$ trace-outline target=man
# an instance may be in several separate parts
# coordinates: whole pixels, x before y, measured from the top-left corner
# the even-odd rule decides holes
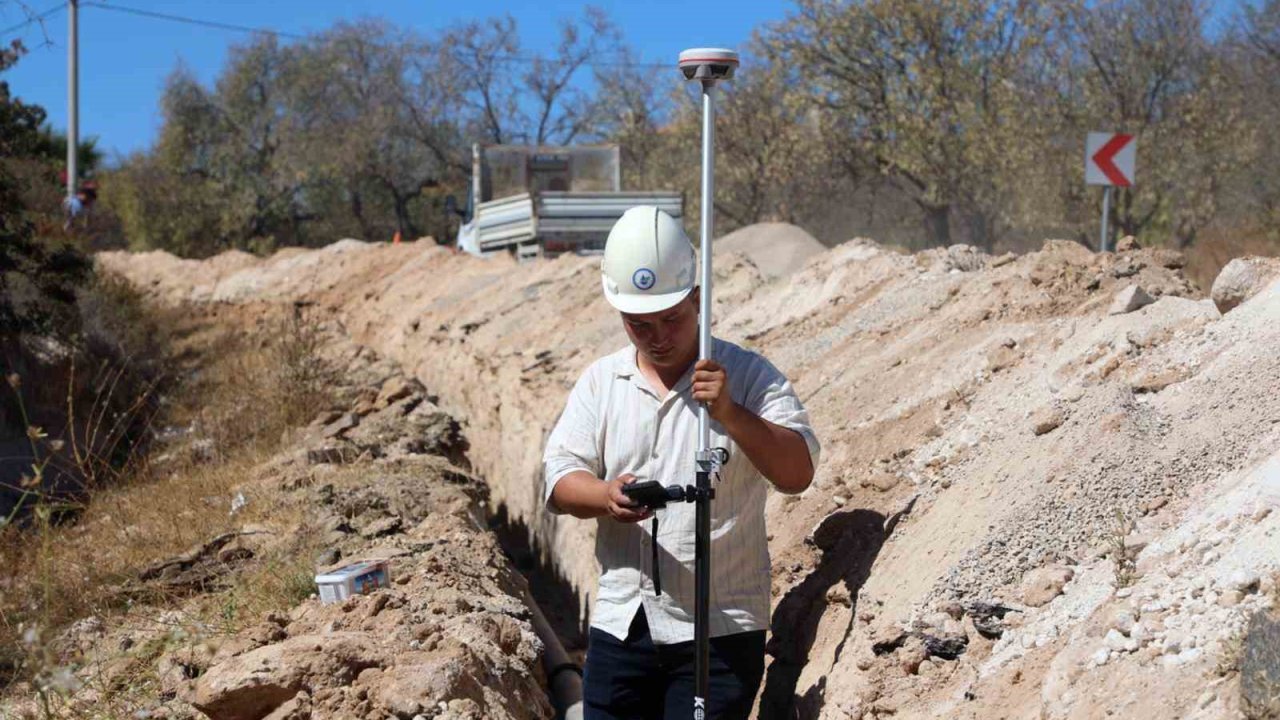
[[[769,622],[770,568],[764,521],[765,479],[784,493],[801,493],[811,482],[820,450],[806,413],[786,378],[761,356],[717,338],[710,360],[698,361],[699,289],[694,286],[696,260],[693,247],[678,222],[655,207],[640,206],[627,211],[608,235],[602,267],[604,295],[620,315],[631,345],[592,364],[577,382],[543,454],[547,509],[597,521],[596,552],[602,571],[593,611],[584,679],[585,718],[689,718],[692,714],[694,675],[694,579],[695,505],[677,502],[653,514],[632,503],[621,488],[639,479],[684,485],[694,482],[698,404],[706,403],[711,417],[712,446],[728,449],[711,506],[710,688],[707,718],[747,718],[763,675],[765,632]]]

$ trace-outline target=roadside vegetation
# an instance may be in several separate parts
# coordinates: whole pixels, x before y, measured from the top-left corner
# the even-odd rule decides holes
[[[268,518],[285,523],[299,510],[245,496],[240,490],[257,466],[287,442],[287,432],[329,405],[331,376],[319,351],[319,325],[303,307],[290,312],[257,311],[260,332],[246,334],[197,316],[159,313],[167,343],[162,352],[171,372],[157,411],[147,419],[148,449],[103,482],[75,494],[46,491],[42,473],[56,462],[78,464],[70,444],[51,440],[46,430],[32,425],[27,433],[37,458],[25,487],[31,491],[0,534],[0,696],[35,695],[46,716],[58,716],[63,698],[81,685],[68,670],[75,661],[75,633],[82,624],[163,629],[149,648],[130,649],[141,675],[115,674],[112,686],[97,688],[107,707],[129,707],[130,701],[156,692],[153,659],[193,636],[195,627],[205,636],[235,633],[270,611],[290,608],[313,591],[312,548],[306,536],[248,561],[193,588],[182,584],[147,582],[149,569]],[[5,391],[16,396],[26,381],[15,372],[7,377]],[[196,589],[201,593],[195,604],[189,602]]]
[[[1088,131],[1111,130],[1137,135],[1137,186],[1119,190],[1113,205],[1114,233],[1188,252],[1192,274],[1204,285],[1230,255],[1276,251],[1280,182],[1275,116],[1280,107],[1280,1],[1270,0],[1222,13],[1197,0],[1046,3],[914,0],[798,0],[785,20],[760,27],[745,48],[741,75],[723,88],[717,196],[723,230],[769,220],[797,223],[830,244],[861,235],[910,249],[964,242],[992,251],[1025,250],[1052,236],[1096,245],[1101,192],[1083,184],[1083,140]],[[601,10],[564,21],[559,42],[547,53],[527,48],[512,17],[471,21],[426,35],[375,21],[340,24],[298,43],[264,36],[236,46],[216,82],[206,86],[181,66],[169,76],[162,101],[163,124],[155,146],[126,160],[103,179],[106,206],[119,216],[129,246],[203,257],[229,248],[265,252],[282,245],[322,245],[341,237],[381,240],[428,235],[447,243],[458,221],[444,210],[447,195],[464,201],[472,143],[620,143],[625,187],[679,190],[696,203],[699,107],[666,58],[641,57]]]

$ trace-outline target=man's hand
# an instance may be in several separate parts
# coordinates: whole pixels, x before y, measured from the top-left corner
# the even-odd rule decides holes
[[[707,404],[710,416],[719,423],[760,472],[782,492],[797,493],[804,491],[812,481],[814,469],[805,438],[796,431],[768,422],[732,400],[726,371],[721,365],[711,360],[700,360],[696,363],[693,379],[693,399]]]
[[[606,484],[607,512],[614,520],[624,523],[633,523],[645,520],[651,516],[652,511],[647,508],[641,507],[623,493],[622,487],[635,481],[636,477],[630,474],[624,474]]]
[[[727,374],[723,366],[710,359],[703,359],[696,362],[692,388],[694,400],[707,404],[710,416],[718,422],[724,423],[736,406],[731,396]]]

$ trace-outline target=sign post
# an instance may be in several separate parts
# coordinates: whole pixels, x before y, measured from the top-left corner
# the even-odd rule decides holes
[[[1099,252],[1107,252],[1107,244],[1109,224],[1109,217],[1110,203],[1112,192],[1112,186],[1108,185],[1104,189],[1102,216],[1100,226],[1100,231]]]
[[[1132,135],[1119,133],[1088,133],[1086,141],[1085,164],[1085,175],[1087,185],[1104,185],[1103,208],[1100,230],[1099,251],[1106,252],[1108,248],[1110,202],[1114,186],[1131,187],[1135,173],[1136,144]]]

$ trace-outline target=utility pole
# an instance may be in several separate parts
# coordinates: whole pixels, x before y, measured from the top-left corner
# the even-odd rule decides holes
[[[68,107],[67,130],[67,195],[65,203],[68,210],[69,216],[77,214],[80,208],[77,193],[78,110],[78,0],[68,0]]]

